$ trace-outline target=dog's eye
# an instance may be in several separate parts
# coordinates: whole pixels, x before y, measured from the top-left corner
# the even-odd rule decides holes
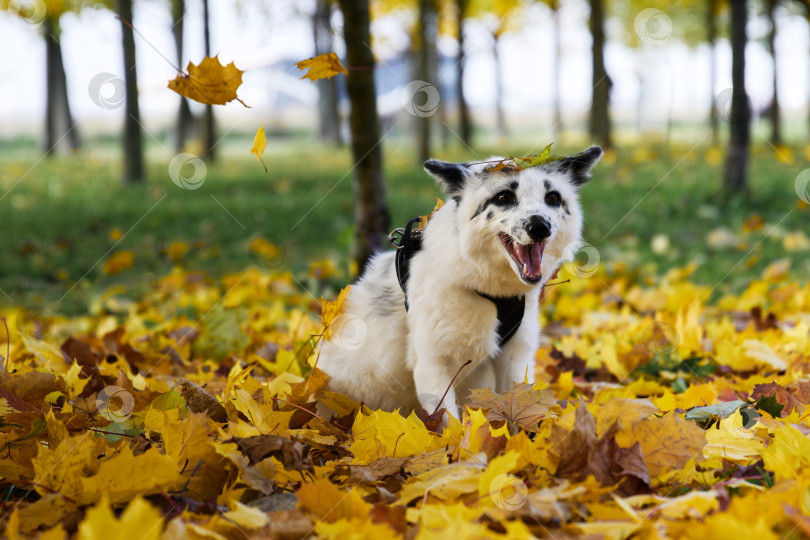
[[[502,204],[506,204],[509,205],[514,204],[518,201],[514,192],[507,190],[499,192],[496,196],[497,201]]]
[[[559,193],[555,191],[553,191],[546,194],[545,199],[546,204],[553,207],[558,207],[561,203],[561,199]]]

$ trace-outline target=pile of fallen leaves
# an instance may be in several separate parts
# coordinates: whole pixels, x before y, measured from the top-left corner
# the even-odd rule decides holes
[[[810,285],[790,281],[786,264],[776,263],[739,295],[724,296],[689,281],[690,269],[676,270],[652,283],[626,272],[582,278],[548,289],[543,309],[544,345],[537,354],[537,385],[519,384],[505,395],[476,390],[463,418],[436,434],[418,416],[373,410],[325,389],[326,375],[316,367],[321,306],[306,294],[289,274],[268,275],[254,270],[213,282],[201,274],[178,271],[157,281],[148,295],[135,302],[113,291],[97,300],[84,317],[65,318],[34,310],[5,311],[10,339],[1,338],[0,418],[2,525],[7,538],[190,538],[299,537],[352,538],[478,538],[591,535],[600,537],[771,538],[810,536],[810,382]],[[319,400],[338,413],[332,419],[318,415]],[[324,312],[333,317],[338,309],[327,303]]]

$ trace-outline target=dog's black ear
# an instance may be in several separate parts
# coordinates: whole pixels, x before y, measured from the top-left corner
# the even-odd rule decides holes
[[[576,187],[586,183],[591,176],[591,170],[603,155],[602,149],[596,145],[583,151],[552,163],[560,170],[570,174],[572,182]]]
[[[470,172],[465,163],[452,163],[435,160],[429,160],[424,163],[424,169],[435,178],[440,181],[448,195],[452,195],[460,193]]]

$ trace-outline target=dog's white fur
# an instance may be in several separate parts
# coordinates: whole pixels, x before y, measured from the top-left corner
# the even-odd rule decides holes
[[[422,249],[412,258],[407,288],[409,309],[406,313],[403,294],[397,279],[393,252],[378,253],[370,262],[362,278],[353,285],[343,305],[343,314],[332,324],[332,338],[321,346],[318,367],[330,375],[328,389],[350,396],[374,409],[409,411],[423,408],[430,414],[438,405],[457,417],[472,388],[491,388],[500,393],[510,389],[515,382],[534,380],[534,356],[540,340],[538,309],[541,288],[560,265],[573,257],[581,242],[582,216],[578,196],[579,187],[589,176],[602,151],[595,147],[564,160],[515,172],[487,172],[484,164],[460,165],[428,161],[425,168],[443,184],[449,200],[430,219],[424,230]],[[525,227],[530,216],[541,216],[551,225],[540,267],[542,276],[536,284],[526,281],[498,235],[505,232],[521,245],[533,243]],[[498,345],[497,312],[493,302],[480,296],[478,292],[497,297],[525,296],[525,314],[517,333],[500,349]],[[517,204],[508,208],[485,204],[497,194],[516,185]],[[546,203],[546,193],[556,190],[566,205],[555,208]],[[451,387],[452,379],[462,365],[470,359],[473,363],[463,369]]]

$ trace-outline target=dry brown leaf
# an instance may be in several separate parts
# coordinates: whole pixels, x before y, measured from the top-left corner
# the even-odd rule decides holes
[[[519,383],[505,393],[500,395],[489,389],[472,389],[469,408],[476,408],[487,409],[487,420],[492,421],[506,421],[510,426],[510,432],[514,426],[530,431],[536,431],[540,421],[547,417],[556,417],[555,413],[550,410],[556,403],[554,399],[554,392],[547,390],[534,390],[530,384],[524,383]]]
[[[662,418],[653,417],[636,422],[631,429],[624,429],[616,435],[616,439],[620,446],[627,448],[636,443],[640,444],[646,461],[651,479],[665,472],[684,467],[689,460],[701,461],[703,448],[706,442],[706,436],[703,430],[694,423],[683,419],[674,414],[670,414]]]

